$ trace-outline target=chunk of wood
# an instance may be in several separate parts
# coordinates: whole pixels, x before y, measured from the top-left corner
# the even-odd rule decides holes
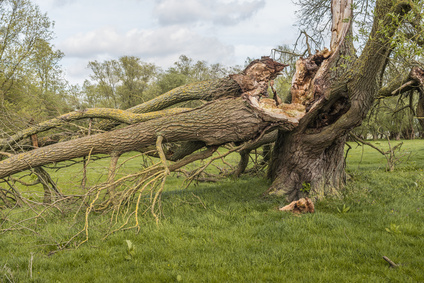
[[[291,202],[290,204],[283,207],[278,210],[284,211],[288,211],[292,212],[296,214],[307,213],[314,213],[315,211],[313,202],[310,199],[306,197],[304,198],[302,198],[296,201]]]

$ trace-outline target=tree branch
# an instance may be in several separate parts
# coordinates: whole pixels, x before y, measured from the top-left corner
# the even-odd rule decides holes
[[[417,67],[413,67],[410,72],[406,75],[402,77],[398,77],[393,80],[388,84],[379,90],[377,94],[377,99],[379,99],[387,97],[396,96],[412,90],[416,89],[421,86],[422,88],[424,81],[424,69]]]
[[[208,103],[201,107],[177,114],[171,117],[164,117],[129,126],[110,132],[89,136],[36,149],[29,152],[18,154],[0,162],[0,179],[20,171],[50,163],[81,157],[91,154],[108,154],[112,152],[121,153],[139,149],[154,144],[158,135],[162,136],[166,142],[189,141],[200,141],[208,145],[218,145],[230,142],[244,141],[255,138],[257,135],[270,127],[280,127],[287,130],[294,128],[298,123],[291,118],[269,116],[266,111],[262,111],[252,106],[243,99],[226,99]]]
[[[190,108],[175,108],[159,111],[141,114],[138,114],[127,111],[117,109],[101,108],[90,108],[80,111],[76,111],[65,114],[53,119],[40,123],[19,132],[6,139],[0,139],[0,147],[6,147],[32,135],[52,129],[63,125],[69,122],[89,118],[99,118],[115,120],[127,124],[133,124],[175,114],[190,110]]]

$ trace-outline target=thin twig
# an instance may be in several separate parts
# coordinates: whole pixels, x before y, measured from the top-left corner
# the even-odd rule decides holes
[[[390,264],[390,267],[395,268],[396,268],[400,265],[394,263],[394,262],[387,257],[386,256],[382,256],[384,257],[382,258]]]

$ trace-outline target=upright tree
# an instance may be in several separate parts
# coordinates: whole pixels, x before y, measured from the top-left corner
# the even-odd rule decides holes
[[[137,105],[147,100],[147,96],[146,93],[148,89],[152,84],[157,73],[157,67],[153,64],[142,62],[139,58],[132,56],[124,56],[119,59],[119,66],[118,75],[121,83],[117,91],[122,102],[120,107],[124,110]]]
[[[69,110],[62,106],[64,101],[56,98],[64,95],[63,90],[64,84],[60,76],[59,60],[63,57],[63,53],[57,50],[49,43],[53,39],[52,23],[45,14],[41,13],[38,7],[29,1],[4,0],[0,2],[0,121],[0,128],[6,131],[14,131],[21,127],[26,127],[31,119],[37,122],[59,114]]]

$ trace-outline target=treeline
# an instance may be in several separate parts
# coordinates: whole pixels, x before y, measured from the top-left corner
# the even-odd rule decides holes
[[[354,134],[364,139],[371,139],[375,140],[380,139],[385,139],[389,138],[394,140],[422,138],[424,137],[424,130],[420,123],[421,117],[417,117],[416,110],[418,102],[418,98],[413,98],[412,104],[409,104],[409,99],[401,99],[398,97],[391,97],[379,100],[375,103],[374,108],[370,112],[362,125],[354,130]]]
[[[45,14],[41,13],[37,6],[26,0],[18,1],[5,0],[0,2],[0,125],[2,137],[27,125],[70,110],[71,108],[67,99],[68,88],[59,63],[65,54],[58,50],[50,43],[53,38],[52,23]]]
[[[154,64],[143,62],[140,58],[132,56],[124,56],[116,60],[110,60],[102,62],[95,61],[89,62],[88,66],[92,72],[90,79],[86,79],[78,94],[76,108],[103,107],[121,109],[126,109],[147,101],[176,87],[194,82],[221,78],[230,74],[239,72],[239,67],[226,67],[219,64],[210,65],[204,61],[196,61],[182,54],[178,61],[165,71]]]

